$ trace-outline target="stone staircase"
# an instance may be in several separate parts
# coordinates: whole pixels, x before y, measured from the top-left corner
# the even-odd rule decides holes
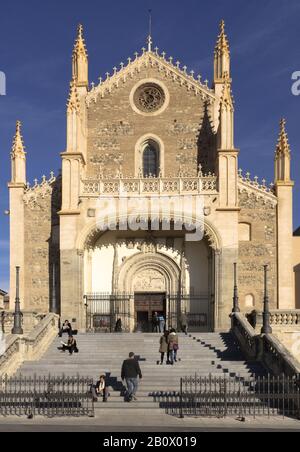
[[[159,358],[159,334],[80,334],[77,338],[79,353],[71,355],[58,351],[61,339],[57,338],[42,358],[36,362],[25,362],[17,372],[26,377],[35,375],[40,376],[74,376],[91,377],[95,379],[102,374],[109,376],[110,394],[109,402],[104,405],[100,399],[95,408],[101,411],[116,412],[121,409],[132,410],[143,413],[147,410],[151,410],[151,413],[162,412],[157,394],[164,393],[179,392],[180,378],[197,374],[204,376],[211,374],[215,376],[229,375],[243,377],[249,377],[254,374],[260,376],[265,375],[265,371],[260,365],[246,362],[233,336],[229,333],[220,334],[216,333],[194,333],[190,336],[179,335],[180,347],[178,354],[179,362],[173,366],[157,365]],[[143,375],[138,394],[138,401],[130,404],[124,402],[124,388],[120,377],[121,365],[132,350],[139,358]]]

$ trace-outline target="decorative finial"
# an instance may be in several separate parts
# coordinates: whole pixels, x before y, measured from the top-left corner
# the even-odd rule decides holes
[[[230,53],[229,43],[228,40],[225,30],[225,21],[223,20],[221,20],[220,25],[220,34],[219,34],[215,50],[218,54],[224,51]]]
[[[88,56],[85,42],[84,35],[83,25],[81,24],[79,24],[77,30],[77,38],[75,42],[73,53],[74,57],[76,54],[77,56],[80,54],[87,58],[87,56]]]
[[[282,118],[280,122],[280,131],[276,150],[276,154],[277,156],[281,154],[291,155],[290,154],[290,147],[286,130],[286,119]]]
[[[22,126],[21,121],[18,120],[16,123],[16,130],[15,135],[13,140],[12,153],[13,156],[20,155],[24,156],[25,154],[25,148],[23,142],[23,138],[21,132],[21,128]]]

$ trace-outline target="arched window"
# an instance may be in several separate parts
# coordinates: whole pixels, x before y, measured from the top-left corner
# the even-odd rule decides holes
[[[158,177],[159,175],[159,150],[157,144],[151,141],[150,141],[145,144],[143,151],[143,176],[146,177]]]

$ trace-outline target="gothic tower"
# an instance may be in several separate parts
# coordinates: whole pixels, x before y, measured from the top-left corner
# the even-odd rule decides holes
[[[291,153],[286,130],[286,122],[283,118],[280,123],[280,132],[275,154],[275,189],[278,200],[277,215],[278,258],[278,309],[294,309],[293,279],[293,189],[294,183],[291,179],[291,172],[290,168],[291,158]]]
[[[23,198],[26,185],[26,154],[21,133],[21,122],[17,120],[16,129],[11,154],[11,182],[8,184],[10,200],[10,266],[11,270],[10,275],[10,295],[13,300],[16,292],[15,267],[19,266],[21,268],[20,273],[20,296],[22,307],[24,304],[25,283],[24,279],[25,265],[24,238],[24,205]]]

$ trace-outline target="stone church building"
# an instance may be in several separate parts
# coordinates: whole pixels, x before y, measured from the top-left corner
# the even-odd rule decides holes
[[[272,309],[295,309],[292,207],[293,183],[290,177],[291,156],[284,120],[280,122],[280,133],[275,155],[275,181],[270,187],[240,170],[238,163],[239,151],[234,144],[234,111],[229,44],[222,21],[214,55],[214,75],[211,87],[193,72],[154,48],[150,35],[143,51],[116,68],[97,84],[89,84],[87,51],[82,26],[79,26],[73,54],[72,78],[67,106],[67,149],[61,154],[62,172],[29,186],[26,177],[26,155],[19,121],[11,154],[12,176],[9,184],[10,200],[10,294],[12,301],[16,290],[15,267],[20,266],[20,296],[23,310],[38,312],[55,312],[68,319],[80,330],[106,330],[114,328],[116,320],[120,318],[125,331],[148,330],[155,312],[163,314],[169,326],[178,327],[183,314],[188,316],[190,330],[209,331],[227,329],[232,305],[234,278],[234,263],[238,263],[238,283],[240,307],[243,311],[262,310],[264,283],[263,265],[269,265],[269,295]],[[182,200],[187,198],[192,202],[187,214],[189,225],[202,224],[202,240],[187,240],[187,226],[178,228],[182,215]],[[127,208],[127,218],[121,205],[125,198],[139,206],[138,216],[143,228],[124,227],[133,211]],[[156,227],[151,223],[149,204],[156,206]],[[169,220],[169,228],[163,228],[164,220]]]

